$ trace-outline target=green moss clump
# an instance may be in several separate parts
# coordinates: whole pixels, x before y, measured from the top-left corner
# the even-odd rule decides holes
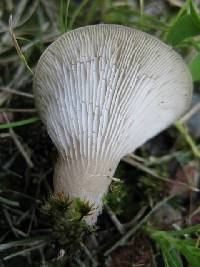
[[[74,254],[79,250],[80,242],[86,235],[88,235],[91,229],[85,222],[84,217],[89,216],[92,211],[92,207],[87,201],[83,201],[78,198],[71,200],[66,196],[62,193],[52,195],[46,202],[45,202],[41,208],[42,213],[48,223],[50,230],[50,240],[52,241],[50,245],[51,248],[56,248],[59,252],[63,247],[67,255],[64,256],[65,260],[73,258]]]
[[[119,216],[124,214],[125,211],[128,203],[130,203],[130,187],[123,183],[112,183],[110,187],[110,190],[106,196],[104,200],[104,203],[108,204],[114,213]]]

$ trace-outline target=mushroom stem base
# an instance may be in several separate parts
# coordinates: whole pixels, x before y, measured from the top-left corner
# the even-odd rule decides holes
[[[102,199],[107,192],[111,181],[110,177],[114,174],[117,164],[110,165],[108,161],[98,162],[98,167],[94,161],[86,161],[85,166],[82,162],[78,161],[69,164],[70,162],[65,160],[61,157],[59,157],[56,166],[54,176],[54,188],[56,193],[63,193],[71,199],[79,197],[83,201],[87,201],[93,206],[93,210],[89,216],[85,217],[85,221],[90,225],[94,225],[96,223],[98,215],[102,212],[103,202],[102,204]],[[91,162],[88,165],[87,162]]]

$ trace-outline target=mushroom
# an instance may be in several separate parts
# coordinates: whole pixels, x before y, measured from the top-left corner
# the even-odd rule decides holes
[[[142,31],[123,26],[99,24],[101,25],[88,26],[76,29],[64,34],[49,46],[42,55],[37,65],[34,80],[34,92],[36,104],[42,121],[45,125],[50,136],[58,151],[58,157],[54,174],[54,182],[55,192],[62,192],[71,198],[78,197],[94,205],[95,211],[86,218],[87,223],[92,225],[96,222],[98,214],[102,212],[102,198],[108,190],[112,177],[121,158],[136,149],[178,119],[189,107],[192,95],[192,80],[189,71],[181,58],[173,49],[154,37]]]

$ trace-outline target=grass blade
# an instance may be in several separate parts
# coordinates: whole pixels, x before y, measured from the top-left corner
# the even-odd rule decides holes
[[[32,124],[40,120],[39,117],[33,117],[28,119],[27,119],[14,122],[4,124],[0,124],[0,129],[7,129],[17,127],[23,126],[25,125]]]

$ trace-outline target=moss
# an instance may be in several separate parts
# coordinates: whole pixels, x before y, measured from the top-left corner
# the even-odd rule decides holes
[[[66,261],[67,258],[72,259],[75,253],[78,251],[80,242],[84,236],[84,238],[89,234],[90,230],[89,226],[85,223],[84,217],[89,215],[92,209],[88,202],[85,202],[77,198],[71,200],[62,193],[58,194],[54,194],[43,204],[41,208],[41,212],[45,218],[44,218],[48,223],[49,227],[51,230],[50,236],[51,244],[49,244],[51,248],[55,247],[56,248],[63,249],[68,252],[64,257]]]
[[[122,215],[126,209],[127,205],[127,203],[130,203],[129,198],[130,200],[131,188],[129,187],[123,183],[112,183],[110,187],[110,190],[104,200],[104,203],[107,203],[115,214],[118,215]]]

